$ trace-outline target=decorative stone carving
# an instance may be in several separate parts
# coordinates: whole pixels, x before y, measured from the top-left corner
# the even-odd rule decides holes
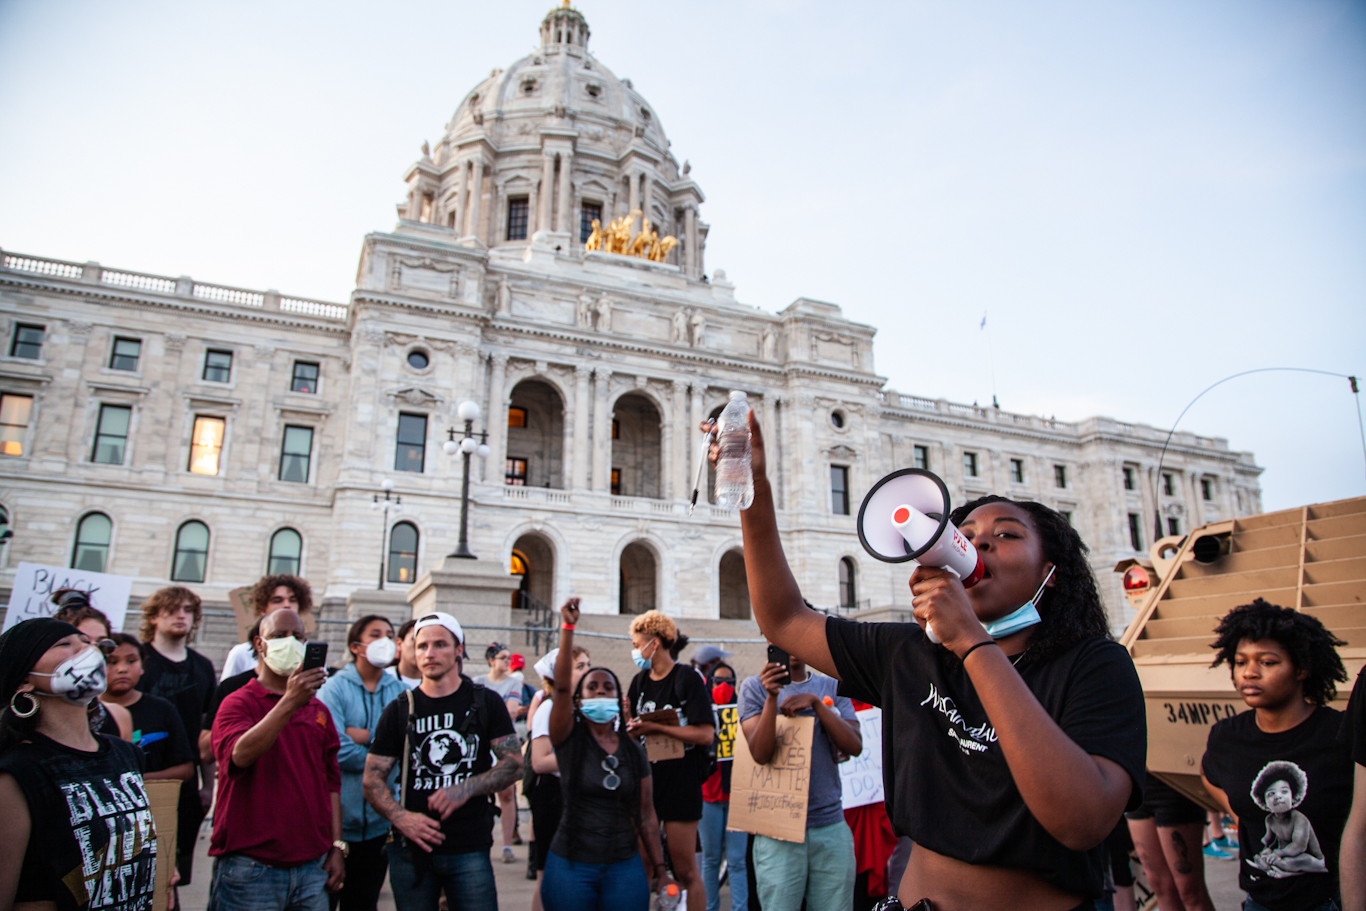
[[[273,357],[276,350],[274,346],[259,344],[253,347],[253,353],[259,358],[265,359]]]
[[[763,331],[760,344],[760,355],[763,360],[774,360],[776,356],[776,348],[777,336],[772,326],[766,326]]]
[[[174,333],[168,333],[164,339],[165,349],[169,352],[173,352],[178,353],[182,351],[186,342],[187,338],[184,334]]]
[[[67,320],[68,334],[73,338],[83,340],[88,337],[93,327],[93,323],[88,321],[80,320]]]
[[[596,327],[597,331],[602,332],[610,332],[612,328],[612,303],[611,298],[606,294],[602,294],[597,302],[596,311],[597,318]]]
[[[594,309],[592,297],[586,291],[579,295],[577,300],[576,317],[576,327],[582,329],[591,329],[592,327]]]
[[[435,260],[429,257],[412,257],[399,255],[392,258],[390,264],[389,287],[391,291],[398,291],[434,294],[444,298],[457,298],[460,269],[454,264]]]
[[[695,348],[699,348],[703,347],[705,338],[706,322],[706,317],[701,311],[694,311],[691,316],[690,321],[691,332],[690,341],[691,346]]]
[[[688,336],[689,312],[686,308],[680,308],[674,312],[672,320],[672,332],[671,341],[680,344],[686,344],[689,340]]]
[[[441,397],[420,386],[410,386],[388,391],[389,397],[399,400],[413,407],[429,407],[439,405],[442,401]]]
[[[500,278],[497,290],[497,313],[500,315],[510,315],[511,311],[511,293],[508,278],[504,276]]]

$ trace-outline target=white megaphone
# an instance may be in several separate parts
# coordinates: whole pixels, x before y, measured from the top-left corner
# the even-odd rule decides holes
[[[985,567],[977,550],[949,520],[950,502],[946,485],[938,476],[925,469],[907,468],[890,473],[878,481],[866,495],[858,513],[857,528],[860,541],[866,551],[881,562],[896,563],[914,561],[922,565],[946,569],[960,577],[965,588],[970,588],[982,578]],[[940,641],[927,624],[926,633],[932,642]]]

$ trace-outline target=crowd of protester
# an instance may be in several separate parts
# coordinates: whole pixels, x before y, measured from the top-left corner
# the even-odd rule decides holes
[[[688,641],[668,615],[650,610],[629,625],[636,674],[625,683],[575,641],[578,599],[560,608],[559,646],[534,663],[539,687],[528,684],[521,656],[495,641],[481,655],[488,670],[472,678],[459,618],[435,611],[398,626],[379,614],[360,617],[346,631],[346,654],[330,668],[306,660],[313,601],[306,581],[271,574],[250,590],[251,632],[216,671],[189,643],[204,614],[199,597],[182,586],[160,589],[142,604],[137,637],[115,630],[79,591],[56,592],[53,616],[14,624],[0,640],[0,909],[151,908],[157,863],[172,863],[171,892],[192,882],[198,828],[211,809],[210,911],[372,911],[387,879],[398,911],[491,911],[500,907],[492,858],[515,860],[519,791],[529,807],[528,877],[537,879],[532,911],[645,911],[659,894],[661,907],[719,911],[726,882],[732,910],[1013,908],[1064,911],[1137,907],[1132,851],[1162,911],[1213,911],[1204,862],[1236,861],[1247,911],[1366,911],[1366,675],[1359,675],[1345,714],[1328,706],[1347,679],[1337,640],[1314,616],[1257,600],[1224,616],[1211,649],[1248,708],[1213,725],[1199,770],[1214,813],[1147,770],[1142,695],[1129,657],[1107,634],[1080,538],[1051,509],[989,497],[961,507],[952,518],[985,557],[990,583],[967,592],[944,572],[918,568],[912,578],[918,619],[932,623],[943,645],[932,644],[918,624],[859,624],[814,613],[802,603],[778,544],[756,431],[756,505],[743,516],[755,614],[772,643],[791,654],[742,680],[715,645],[678,660]],[[762,766],[774,757],[780,718],[812,718],[802,841],[731,831],[732,759],[718,755],[718,707],[732,708],[743,748]],[[881,712],[886,801],[845,810],[839,763],[865,751],[857,710],[876,705]],[[146,782],[180,781],[175,857],[158,858]],[[1028,599],[1044,618],[1024,635],[984,636],[983,626]]]

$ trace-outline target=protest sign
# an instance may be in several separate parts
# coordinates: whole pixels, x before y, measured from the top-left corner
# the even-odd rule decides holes
[[[124,624],[132,583],[131,577],[127,577],[45,565],[21,562],[17,568],[3,628],[5,630],[24,620],[50,616],[59,609],[50,599],[53,592],[66,588],[79,589],[87,594],[93,606],[108,617],[112,631],[122,631]]]
[[[169,903],[169,878],[176,854],[177,822],[177,811],[182,782],[178,780],[164,779],[144,781],[156,833],[157,859],[153,911],[165,911]]]
[[[716,729],[716,756],[718,762],[731,761],[734,757],[735,743],[739,726],[738,705],[733,704],[713,706]]]
[[[728,830],[764,835],[778,840],[805,843],[812,746],[815,717],[789,717],[779,715],[776,720],[776,735],[773,755],[769,763],[761,765],[754,761],[741,727],[737,733],[728,824]]]
[[[841,774],[843,808],[847,810],[866,805],[882,802],[885,797],[882,764],[882,711],[878,708],[868,708],[856,713],[861,728],[863,747],[861,755],[852,757],[838,766]]]
[[[647,757],[651,763],[682,758],[685,752],[685,746],[682,741],[670,736],[661,734],[648,734],[645,738]],[[675,709],[670,708],[639,714],[639,720],[669,727],[679,727],[678,713]]]
[[[233,611],[238,631],[239,642],[248,642],[248,634],[256,620],[249,598],[252,587],[241,587],[231,590],[228,594],[228,601]]]

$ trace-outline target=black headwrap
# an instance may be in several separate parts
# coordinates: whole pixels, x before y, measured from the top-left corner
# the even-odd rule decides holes
[[[17,689],[45,652],[64,637],[80,633],[73,625],[48,617],[25,620],[12,627],[0,637],[0,710],[7,708]]]

